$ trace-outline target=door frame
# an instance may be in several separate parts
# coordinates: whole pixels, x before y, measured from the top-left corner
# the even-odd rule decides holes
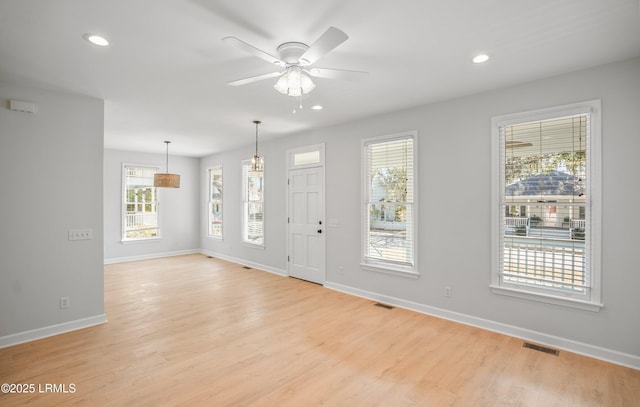
[[[287,217],[286,224],[286,260],[287,266],[286,268],[287,276],[291,276],[290,250],[291,238],[291,234],[289,220],[291,216],[290,211],[291,209],[289,204],[290,192],[289,183],[291,171],[295,170],[311,168],[319,168],[322,175],[322,212],[321,214],[323,223],[324,235],[323,253],[321,255],[323,260],[322,281],[322,286],[326,280],[326,201],[325,193],[326,191],[325,168],[325,143],[320,143],[287,150],[286,155],[287,170],[286,175],[286,181],[287,185],[285,203],[286,201],[286,213]],[[301,154],[310,153],[318,152],[317,161],[314,157],[311,162],[296,164],[296,157],[300,157]]]

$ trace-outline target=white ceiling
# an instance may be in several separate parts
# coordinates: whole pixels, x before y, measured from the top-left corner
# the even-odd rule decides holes
[[[224,0],[1,0],[0,5],[0,80],[83,94],[105,99],[105,148],[164,153],[164,140],[171,140],[171,155],[202,156],[254,143],[255,129],[252,120],[262,120],[260,138],[270,138],[310,130],[386,112],[453,98],[585,68],[640,55],[640,13],[638,0],[480,0],[398,0],[394,1],[362,0]],[[223,37],[234,36],[274,55],[278,45],[291,40],[312,44],[330,25],[342,29],[350,38],[313,66],[368,71],[371,75],[362,82],[316,79],[317,89],[303,99],[304,108],[293,115],[294,98],[279,94],[272,88],[277,78],[237,87],[226,86],[227,81],[274,71],[274,66],[220,41]],[[104,34],[112,44],[102,49],[87,43],[82,36],[87,32]],[[492,58],[482,66],[471,63],[471,57],[486,52]],[[323,111],[310,111],[310,105],[323,104]]]

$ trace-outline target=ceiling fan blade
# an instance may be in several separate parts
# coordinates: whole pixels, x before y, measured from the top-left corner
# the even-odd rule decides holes
[[[307,70],[310,75],[314,77],[330,79],[339,79],[351,81],[357,81],[366,78],[369,74],[368,72],[360,71],[345,70],[325,68],[312,68]]]
[[[251,83],[262,80],[279,76],[283,74],[285,72],[274,72],[261,75],[246,78],[232,81],[231,82],[227,82],[227,84],[233,86],[237,86]]]
[[[348,39],[348,36],[342,31],[334,27],[329,27],[310,47],[299,59],[300,63],[305,66],[310,65]]]
[[[230,36],[222,39],[225,43],[230,45],[243,50],[248,53],[271,63],[283,66],[285,65],[284,62],[274,56],[267,53],[235,37]]]

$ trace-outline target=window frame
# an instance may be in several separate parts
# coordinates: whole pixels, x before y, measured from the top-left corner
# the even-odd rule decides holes
[[[156,214],[157,228],[156,236],[130,238],[126,237],[127,231],[127,185],[126,183],[127,177],[126,173],[128,168],[141,168],[152,169],[156,171],[156,173],[160,171],[160,166],[145,164],[122,163],[121,178],[121,243],[126,244],[140,242],[147,242],[161,239],[162,235],[160,193],[159,188],[152,186],[155,190],[155,194],[156,199],[155,204],[157,208]],[[151,184],[153,184],[153,175],[151,178]]]
[[[418,218],[419,206],[418,197],[419,189],[418,176],[419,172],[417,156],[418,152],[418,134],[416,130],[411,130],[397,133],[361,139],[361,238],[360,263],[361,269],[404,277],[415,278],[420,277],[418,261],[419,257],[418,226]],[[406,139],[411,139],[413,152],[412,157],[413,179],[411,195],[414,199],[410,202],[412,209],[411,227],[413,232],[412,239],[412,254],[411,265],[403,265],[396,262],[367,258],[367,253],[369,229],[369,203],[370,191],[368,153],[368,146]]]
[[[542,109],[492,117],[492,180],[491,184],[492,202],[492,221],[491,232],[492,236],[491,275],[490,289],[495,294],[503,295],[579,309],[597,312],[603,307],[601,296],[601,282],[602,278],[601,257],[602,159],[601,100],[597,99]],[[504,247],[501,243],[504,232],[503,220],[504,212],[504,170],[505,164],[502,152],[505,148],[501,139],[500,129],[510,125],[561,118],[579,114],[590,114],[590,132],[586,146],[586,168],[589,185],[585,205],[589,205],[590,228],[587,233],[589,237],[585,243],[589,274],[590,287],[588,296],[564,295],[560,291],[538,287],[532,287],[512,282],[508,284],[501,283],[500,272],[501,256],[504,256]]]
[[[208,192],[206,208],[207,206],[207,213],[206,217],[207,221],[207,237],[219,240],[224,240],[224,175],[223,164],[211,166],[207,170],[207,180],[208,184],[207,188]],[[211,225],[213,221],[212,216],[212,207],[218,200],[221,207],[221,216],[220,235],[215,235],[211,233]],[[219,170],[222,189],[221,195],[219,199],[212,199],[212,193],[213,186],[212,177],[212,173]]]
[[[324,166],[325,160],[325,144],[323,143],[316,144],[287,150],[287,170],[295,169],[310,168]],[[309,153],[317,153],[318,156],[317,161],[301,163],[295,163],[298,156],[307,154]]]
[[[265,195],[266,167],[264,161],[264,157],[261,158],[263,159],[262,166],[262,182],[261,201],[250,201],[248,198],[248,178],[245,174],[245,167],[250,168],[252,165],[252,160],[242,160],[241,165],[242,189],[241,204],[242,222],[241,243],[246,246],[256,248],[265,249],[266,232],[266,204]],[[262,202],[262,243],[256,243],[247,239],[248,223],[249,223],[248,214],[248,210],[244,209],[249,202]]]

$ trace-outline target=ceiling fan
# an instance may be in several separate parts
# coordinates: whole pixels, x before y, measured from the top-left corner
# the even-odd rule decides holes
[[[250,54],[284,68],[283,70],[227,82],[228,85],[235,86],[243,85],[270,78],[279,77],[274,87],[279,93],[296,97],[310,92],[315,89],[315,85],[309,76],[329,79],[358,80],[367,76],[367,72],[348,70],[310,67],[315,62],[349,38],[342,30],[330,26],[311,46],[300,42],[285,42],[276,48],[277,57],[259,49],[235,37],[226,37],[221,39],[226,43],[241,49]]]

